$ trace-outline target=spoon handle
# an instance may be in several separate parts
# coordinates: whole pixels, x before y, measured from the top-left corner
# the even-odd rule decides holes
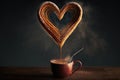
[[[72,60],[73,56],[74,56],[83,50],[85,48],[82,48],[80,49],[72,55],[70,61]]]

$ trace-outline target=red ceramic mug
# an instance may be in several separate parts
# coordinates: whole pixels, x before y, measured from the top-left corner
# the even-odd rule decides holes
[[[75,72],[81,67],[82,67],[82,62],[80,60],[76,60],[74,61],[68,62],[63,59],[54,59],[50,60],[51,65],[51,69],[54,77],[57,77],[62,78],[67,77],[71,75]],[[79,65],[75,68],[74,66],[78,63]]]

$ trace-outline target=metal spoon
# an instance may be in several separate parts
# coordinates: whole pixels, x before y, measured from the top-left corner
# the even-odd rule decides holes
[[[71,57],[69,55],[69,59],[68,62],[71,62],[74,56],[83,50],[85,48],[81,48],[81,49],[74,53]]]

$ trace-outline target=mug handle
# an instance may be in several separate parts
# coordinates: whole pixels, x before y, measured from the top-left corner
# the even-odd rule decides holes
[[[79,62],[79,66],[75,69],[72,71],[72,75],[74,73],[82,67],[82,62],[79,60],[75,60],[73,64],[73,68],[77,62],[78,64]]]

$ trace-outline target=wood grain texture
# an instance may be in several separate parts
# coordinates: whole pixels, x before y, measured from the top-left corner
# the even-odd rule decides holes
[[[72,76],[62,79],[56,78],[53,77],[51,72],[50,68],[46,67],[0,67],[0,80],[8,79],[17,80],[28,80],[26,79],[31,80],[120,80],[120,67],[82,67],[79,71],[75,72]]]

